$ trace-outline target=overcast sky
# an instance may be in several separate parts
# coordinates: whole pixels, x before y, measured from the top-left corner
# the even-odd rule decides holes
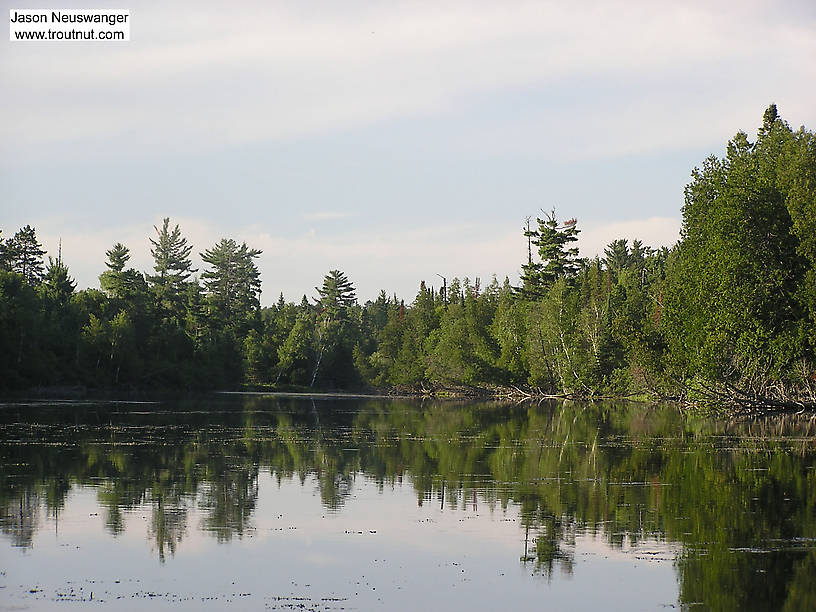
[[[168,215],[199,252],[228,236],[262,250],[263,303],[270,304],[282,290],[289,301],[312,295],[328,269],[341,268],[355,284],[362,302],[382,289],[412,300],[421,279],[438,286],[438,275],[516,280],[525,254],[523,218],[554,208],[560,218],[577,217],[583,255],[593,256],[614,238],[638,238],[653,246],[672,245],[678,236],[684,187],[694,166],[711,153],[722,155],[727,140],[741,129],[753,137],[770,102],[792,126],[816,127],[816,1],[662,2],[387,1],[141,2],[2,2],[4,16],[13,8],[130,8],[130,43],[0,43],[0,225],[4,238],[30,223],[52,256],[61,237],[64,258],[81,287],[97,287],[107,248],[119,240],[132,249],[134,266],[147,272],[151,265],[148,238]]]

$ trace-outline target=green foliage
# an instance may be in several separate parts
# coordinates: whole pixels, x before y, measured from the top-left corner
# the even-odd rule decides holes
[[[147,285],[143,274],[132,268],[124,269],[130,258],[130,250],[120,243],[116,243],[110,250],[106,251],[109,260],[104,263],[108,269],[99,276],[100,286],[110,297],[122,300],[126,302],[134,302],[145,296],[147,289]]]
[[[44,269],[43,256],[45,252],[36,237],[36,230],[29,225],[27,225],[16,232],[14,236],[3,244],[2,253],[2,263],[6,269],[19,273],[27,284],[34,286],[39,285],[44,275]]]
[[[536,299],[544,296],[547,288],[559,279],[572,277],[579,271],[578,248],[570,245],[578,240],[577,220],[571,219],[559,224],[554,210],[547,214],[545,219],[537,218],[538,230],[531,230],[528,218],[524,235],[528,240],[528,262],[522,266],[522,284],[518,291],[519,296],[528,299]],[[539,263],[533,260],[530,245],[534,245],[540,258]]]
[[[260,293],[261,289],[260,274],[253,260],[260,256],[262,252],[256,249],[249,249],[244,242],[239,247],[233,239],[222,239],[217,245],[201,254],[201,259],[212,267],[201,274],[210,308],[210,320],[213,325],[222,326],[231,324],[244,325],[251,320],[260,308]]]
[[[451,283],[448,294],[449,304],[442,310],[437,329],[428,328],[428,339],[426,345],[426,376],[430,382],[442,385],[451,384],[476,385],[497,380],[497,372],[494,366],[499,352],[498,344],[490,333],[490,327],[495,315],[499,297],[498,284],[494,282],[485,292],[479,294],[479,280],[473,287],[467,278],[461,283],[455,278]]]
[[[37,353],[33,342],[40,318],[38,314],[38,301],[36,291],[25,282],[25,278],[20,273],[2,270],[0,274],[0,333],[0,369],[3,373],[1,385],[11,388],[17,387],[36,378],[36,363]]]
[[[618,238],[607,245],[602,258],[578,259],[576,220],[558,222],[554,211],[525,225],[528,253],[519,288],[494,280],[487,286],[455,278],[439,292],[422,282],[412,303],[381,291],[376,299],[359,306],[353,283],[337,268],[326,274],[313,302],[287,303],[282,294],[274,306],[260,308],[260,276],[255,261],[262,252],[226,238],[199,255],[206,266],[198,283],[190,259],[192,247],[167,217],[150,242],[155,274],[147,276],[128,266],[130,250],[118,242],[108,252],[99,290],[77,291],[60,255],[43,269],[43,252],[30,225],[0,243],[0,358],[6,386],[65,384],[200,387],[279,384],[344,390],[365,386],[425,390],[436,387],[511,385],[547,394],[592,396],[652,393],[694,400],[740,399],[759,404],[805,405],[816,401],[816,136],[802,128],[794,132],[770,106],[754,143],[741,131],[729,142],[725,158],[709,157],[694,172],[685,192],[681,240],[672,248],[653,249],[636,239]]]
[[[514,298],[508,279],[506,279],[499,295],[494,318],[490,324],[489,331],[497,346],[498,354],[494,363],[502,383],[509,384],[522,384],[526,382],[529,366],[525,346],[525,339],[527,335],[527,312],[530,305]]]
[[[316,382],[327,388],[348,388],[358,385],[359,375],[355,369],[353,351],[359,337],[361,310],[357,305],[354,287],[345,274],[338,270],[331,270],[324,278],[322,287],[318,287],[317,312],[313,329],[313,344],[315,348],[315,361],[309,386],[314,386]]]
[[[813,359],[806,343],[804,313],[808,312],[806,280],[813,268],[806,256],[808,249],[801,244],[793,218],[799,212],[802,192],[816,166],[801,166],[794,172],[787,162],[801,146],[787,124],[777,117],[775,107],[770,107],[756,142],[751,143],[743,132],[730,141],[725,159],[710,157],[693,173],[691,185],[687,186],[681,244],[668,274],[665,327],[671,361],[679,377],[699,376],[710,381],[720,381],[755,392],[763,392],[769,381],[786,379],[794,362]],[[800,228],[806,222],[797,216]]]
[[[793,134],[780,156],[776,177],[779,190],[785,195],[785,203],[792,222],[791,230],[798,241],[797,254],[806,261],[804,277],[797,290],[797,302],[804,310],[807,316],[807,322],[803,324],[802,332],[808,343],[810,355],[816,353],[816,135],[801,128]]]
[[[554,284],[545,299],[532,305],[528,315],[528,360],[530,364],[530,384],[544,389],[552,393],[581,393],[591,390],[588,370],[592,367],[587,348],[578,326],[579,312],[579,295],[561,278]]]
[[[166,315],[180,320],[183,316],[183,303],[184,285],[194,271],[190,258],[193,247],[182,236],[178,224],[170,231],[170,219],[165,217],[161,230],[154,225],[157,235],[156,239],[149,239],[152,245],[151,254],[154,259],[154,270],[156,274],[146,277],[160,308]]]
[[[62,263],[61,259],[54,260],[49,256],[49,262],[40,288],[40,295],[46,309],[62,310],[67,306],[76,287],[76,283],[69,275],[68,267]]]
[[[278,349],[278,373],[276,383],[284,374],[289,382],[304,385],[310,382],[309,377],[314,357],[313,334],[313,323],[310,314],[306,312],[301,312],[284,341]]]
[[[338,270],[331,270],[324,278],[322,287],[314,287],[319,294],[318,303],[321,309],[325,311],[330,311],[333,316],[339,316],[347,309],[356,304],[356,294],[353,286],[344,273]]]

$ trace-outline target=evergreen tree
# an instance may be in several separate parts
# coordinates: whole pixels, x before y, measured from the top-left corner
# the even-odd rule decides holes
[[[377,349],[377,340],[379,335],[388,322],[388,316],[390,303],[386,291],[382,290],[375,301],[368,301],[362,309],[361,324],[362,341],[364,345],[362,348],[365,354],[369,355]]]
[[[679,252],[670,270],[665,328],[669,338],[673,361],[680,369],[679,376],[700,378],[734,385],[748,393],[763,393],[769,380],[783,378],[795,361],[807,357],[803,341],[806,337],[801,328],[802,304],[798,298],[808,268],[787,202],[791,200],[790,190],[813,178],[814,166],[801,168],[796,180],[779,180],[786,175],[788,155],[796,148],[794,135],[772,107],[767,110],[756,142],[751,143],[742,131],[730,141],[725,159],[709,158],[692,175],[692,182],[687,187]]]
[[[487,301],[483,295],[477,298],[475,289],[466,277],[460,284],[459,278],[453,278],[450,287],[450,303],[441,315],[439,326],[430,333],[427,344],[427,376],[433,382],[445,384],[452,383],[476,384],[489,381],[490,375],[490,363],[495,361],[493,341],[487,334],[489,324],[486,320],[494,315],[495,305],[490,305],[490,314],[484,312]],[[479,329],[481,324],[486,324],[484,328]]]
[[[519,296],[529,300],[534,300],[539,299],[546,294],[546,288],[542,279],[543,264],[533,259],[532,245],[537,241],[540,235],[538,231],[531,229],[531,220],[528,216],[525,221],[524,233],[523,234],[527,240],[527,262],[522,265],[521,285],[516,291]]]
[[[578,248],[570,245],[578,239],[577,221],[573,218],[559,225],[554,210],[548,214],[546,219],[537,219],[539,227],[537,240],[533,243],[538,247],[538,252],[544,265],[541,275],[545,285],[549,285],[559,278],[569,278],[574,276],[580,268],[580,262],[578,258]]]
[[[56,261],[49,256],[49,261],[40,290],[41,297],[46,305],[53,306],[60,310],[66,307],[76,287],[76,283],[69,275],[68,267],[63,265],[61,254]]]
[[[283,293],[281,293],[277,303],[272,308],[264,308],[262,314],[264,325],[264,334],[267,340],[275,347],[279,347],[285,340],[294,325],[298,315],[298,306],[293,303],[287,303],[284,298]]]
[[[151,252],[155,262],[154,269],[157,274],[148,276],[148,280],[157,298],[159,305],[170,315],[180,320],[183,316],[183,303],[184,285],[194,271],[189,257],[193,247],[182,237],[178,224],[170,231],[170,219],[165,217],[161,230],[154,225],[157,235],[156,239],[149,239],[152,245]]]
[[[331,270],[324,278],[322,287],[316,287],[319,296],[316,300],[319,309],[314,329],[315,337],[316,357],[310,386],[313,386],[319,374],[323,372],[322,380],[332,388],[339,382],[354,384],[357,376],[353,371],[353,349],[359,338],[359,317],[352,317],[352,308],[356,306],[356,294],[353,286],[344,273],[338,270]],[[355,312],[359,315],[359,307]]]
[[[221,325],[239,325],[244,323],[251,314],[257,312],[260,307],[260,293],[261,287],[260,274],[254,261],[263,251],[255,249],[249,249],[244,242],[239,246],[233,239],[223,239],[212,248],[200,254],[203,261],[212,267],[201,274],[209,302],[213,309],[213,321]]]
[[[27,284],[20,274],[0,269],[0,388],[18,388],[32,383],[37,373],[39,360],[35,350],[36,341],[41,325],[41,316],[38,297],[34,288]]]
[[[792,222],[791,231],[798,241],[797,252],[806,262],[804,277],[797,290],[796,300],[806,314],[806,321],[801,321],[801,332],[809,341],[810,367],[814,368],[816,357],[816,134],[802,127],[793,132],[782,154],[776,179],[778,189],[785,194],[785,203]],[[785,125],[778,117],[771,126]],[[807,365],[801,375],[807,377]]]
[[[576,275],[580,267],[577,247],[569,246],[577,240],[578,231],[576,219],[571,219],[561,224],[557,220],[554,209],[544,219],[536,218],[538,229],[532,231],[528,220],[524,234],[528,241],[528,263],[522,266],[522,283],[516,292],[522,299],[535,300],[543,298],[547,292],[547,288],[560,278],[570,278]],[[533,261],[531,245],[536,247],[540,261]]]
[[[331,270],[324,278],[322,287],[314,287],[320,296],[316,301],[324,311],[330,311],[333,313],[343,313],[348,308],[356,303],[356,298],[355,289],[344,273],[338,270]]]
[[[116,243],[110,250],[106,251],[108,258],[104,265],[108,268],[99,277],[100,287],[112,301],[112,311],[123,309],[128,310],[130,319],[135,329],[144,334],[148,334],[148,328],[152,320],[153,311],[149,297],[148,285],[143,274],[133,268],[125,268],[130,258],[130,252],[128,248],[120,243]]]
[[[0,270],[9,270],[10,268],[6,252],[6,246],[5,241],[2,237],[2,229],[0,229]]]
[[[608,270],[617,273],[627,267],[630,261],[630,253],[627,239],[614,240],[614,241],[606,246],[604,250],[604,257],[603,262]]]
[[[110,250],[106,251],[106,255],[108,256],[108,260],[105,264],[111,272],[121,273],[125,267],[130,258],[130,249],[121,243],[117,242]]]
[[[130,258],[130,250],[121,243],[117,243],[109,250],[105,252],[109,259],[104,263],[108,269],[99,276],[100,286],[109,296],[117,298],[123,297],[128,291],[128,280],[133,280],[125,270],[125,266]]]
[[[44,275],[44,268],[43,257],[45,253],[37,239],[35,230],[29,224],[22,228],[9,240],[4,244],[4,258],[8,269],[20,273],[28,285],[37,286],[41,282]]]
[[[525,382],[527,375],[527,366],[524,345],[526,334],[526,303],[513,299],[513,291],[508,278],[506,278],[500,291],[495,314],[490,324],[489,330],[498,347],[498,356],[496,360],[496,366],[501,374],[502,382],[509,383],[520,383]]]

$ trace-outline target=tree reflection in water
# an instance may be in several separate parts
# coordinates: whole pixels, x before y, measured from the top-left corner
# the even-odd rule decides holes
[[[576,538],[587,536],[619,549],[643,542],[675,542],[681,551],[676,560],[681,604],[703,603],[710,608],[816,609],[816,487],[814,481],[814,420],[806,416],[789,416],[746,422],[730,422],[685,415],[673,406],[651,407],[626,403],[527,402],[523,403],[379,400],[315,400],[252,395],[158,404],[151,410],[131,410],[117,403],[1,409],[0,527],[14,546],[30,547],[46,516],[56,519],[73,487],[95,486],[106,529],[115,535],[127,528],[123,513],[146,504],[152,509],[148,531],[159,560],[174,553],[190,528],[198,528],[225,542],[251,533],[259,495],[259,470],[269,471],[277,481],[316,482],[320,499],[328,512],[341,512],[359,477],[374,482],[381,488],[407,484],[415,489],[417,504],[437,503],[449,509],[518,507],[521,520],[521,562],[535,573],[550,576],[556,568],[568,574],[575,571]],[[192,507],[204,516],[199,525],[187,525]]]

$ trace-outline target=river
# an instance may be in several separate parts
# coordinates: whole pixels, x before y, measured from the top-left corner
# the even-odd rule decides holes
[[[672,405],[653,406],[624,402],[527,402],[407,400],[374,398],[287,397],[258,394],[217,394],[157,402],[67,401],[6,402],[0,405],[0,609],[417,610],[499,609],[650,610],[677,608],[711,610],[816,610],[816,422],[808,415],[738,421],[691,415]]]

